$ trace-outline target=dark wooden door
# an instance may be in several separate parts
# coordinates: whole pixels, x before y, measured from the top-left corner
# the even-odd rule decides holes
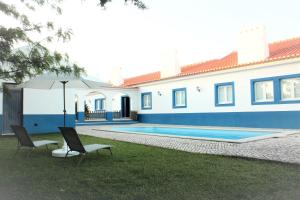
[[[130,116],[130,98],[127,96],[123,97],[121,99],[121,110],[122,118],[129,118]]]
[[[4,83],[3,86],[3,128],[2,132],[3,134],[12,133],[12,131],[10,127],[10,125],[22,125],[23,115],[23,89],[21,88],[17,88],[15,84],[8,83]]]

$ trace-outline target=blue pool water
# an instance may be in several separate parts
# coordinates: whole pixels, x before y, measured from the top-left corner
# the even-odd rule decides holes
[[[176,136],[181,136],[197,138],[210,138],[219,139],[236,140],[254,137],[270,135],[274,133],[273,132],[261,131],[251,131],[229,130],[221,130],[203,129],[181,128],[158,127],[157,127],[121,127],[117,128],[112,128],[111,130],[115,131],[124,132],[130,132],[154,135],[157,134],[161,135]]]

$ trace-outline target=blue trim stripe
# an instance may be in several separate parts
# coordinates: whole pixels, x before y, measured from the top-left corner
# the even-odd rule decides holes
[[[88,122],[80,123],[76,123],[76,126],[90,126],[111,125],[121,125],[130,124],[134,124],[138,123],[138,122],[131,120],[126,121],[122,120],[116,120],[112,121],[105,121],[101,122],[103,121]]]
[[[175,88],[177,89],[173,89],[172,92],[172,104],[173,108],[187,108],[187,95],[186,88]],[[185,105],[179,106],[176,105],[176,94],[177,92],[181,92],[182,90],[185,94]]]
[[[0,135],[4,134],[3,133],[3,116],[1,113],[0,118]]]
[[[106,112],[106,120],[111,122],[112,120],[113,122],[113,112]]]
[[[288,75],[272,77],[263,78],[255,79],[250,80],[251,88],[251,101],[252,105],[256,105],[275,104],[283,104],[296,103],[300,103],[300,100],[282,100],[281,97],[281,80],[285,79],[296,78],[300,78],[300,74],[291,74],[293,75]],[[257,82],[261,82],[263,81],[272,81],[273,83],[274,91],[273,89],[274,97],[274,101],[268,102],[256,102],[255,99],[255,91],[254,84]]]
[[[105,98],[97,98],[99,99],[95,99],[94,104],[95,111],[99,111],[104,109],[104,102]],[[98,104],[99,101],[99,107],[97,106]]]
[[[152,108],[152,92],[144,92],[146,93],[141,93],[141,109],[144,110],[151,110]],[[144,97],[146,96],[149,95],[150,97],[150,107],[144,107]]]
[[[275,87],[274,81],[274,79],[269,77],[270,78],[263,78],[250,80],[251,94],[251,104],[254,105],[259,105],[274,104],[275,102],[276,96],[274,95],[278,93],[275,90],[275,88],[278,86],[276,85]],[[260,82],[264,82],[267,81],[272,81],[273,83],[273,93],[274,99],[273,101],[257,102],[255,100],[255,83]]]
[[[235,106],[235,91],[234,82],[226,82],[224,83],[219,83],[215,84],[215,106]],[[218,91],[220,86],[232,86],[232,103],[220,104],[219,101],[219,93]]]
[[[23,118],[23,124],[29,133],[33,134],[36,133],[44,133],[59,132],[59,131],[58,127],[63,126],[63,114],[58,114],[48,115],[38,114],[36,115],[24,115]],[[75,121],[76,117],[75,114],[68,114],[66,117],[66,126],[75,127]]]
[[[272,112],[236,112],[214,113],[193,113],[157,114],[139,114],[138,118],[140,123],[168,124],[185,125],[215,126],[241,127],[264,128],[277,128],[296,129],[300,129],[300,111],[274,111]]]
[[[78,122],[84,122],[85,120],[85,113],[83,112],[78,112]]]

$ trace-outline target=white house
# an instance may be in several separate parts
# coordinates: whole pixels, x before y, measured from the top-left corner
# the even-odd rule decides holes
[[[129,118],[133,116],[133,111],[138,112],[138,121],[144,123],[214,126],[267,128],[286,128],[291,129],[300,128],[300,38],[294,38],[268,44],[266,38],[264,27],[258,27],[241,31],[238,40],[238,49],[221,58],[180,67],[175,56],[169,55],[171,62],[167,62],[161,71],[121,80],[119,71],[116,70],[115,80],[111,81],[116,85],[109,85],[93,89],[68,89],[66,94],[67,126],[98,124],[115,124],[133,122]],[[7,133],[9,124],[16,123],[23,124],[30,133],[56,132],[58,126],[62,126],[63,120],[62,89],[45,90],[24,88],[20,91],[11,85],[16,94],[16,99],[12,102],[7,95],[0,94],[0,99],[3,103],[3,107],[0,106],[0,122],[2,133]],[[85,103],[89,107],[90,117],[84,114]],[[115,86],[123,83],[121,86]]]
[[[294,38],[269,44],[267,44],[264,27],[256,27],[241,32],[239,36],[239,43],[237,51],[232,52],[225,57],[182,67],[178,74],[178,66],[174,64],[173,69],[167,66],[168,73],[162,71],[131,78],[124,80],[124,86],[129,87],[137,87],[139,90],[139,95],[141,99],[138,112],[140,122],[145,123],[176,124],[210,126],[218,126],[268,128],[300,128],[300,38]]]
[[[52,89],[21,88],[14,84],[6,84],[6,92],[1,91],[0,96],[2,103],[0,119],[1,129],[1,134],[7,134],[11,133],[10,125],[15,124],[24,125],[29,133],[41,133],[58,132],[58,127],[64,125],[63,104],[63,89],[58,86]],[[121,123],[131,123],[130,116],[133,110],[137,110],[138,102],[136,102],[138,93],[137,88],[129,88],[117,87],[107,84],[103,84],[103,86],[96,87],[92,89],[67,88],[65,93],[66,119],[66,125],[74,127],[76,125],[88,125],[92,123],[98,122],[98,124]],[[92,119],[85,117],[84,110],[85,104],[92,109],[90,115],[96,115]],[[100,99],[104,102],[101,106],[98,102]],[[117,117],[114,113],[120,114]],[[102,113],[97,113],[98,109]]]

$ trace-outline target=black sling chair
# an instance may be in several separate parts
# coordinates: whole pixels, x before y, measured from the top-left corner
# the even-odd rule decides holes
[[[70,151],[74,151],[79,152],[79,153],[81,156],[80,160],[78,161],[77,165],[79,165],[83,159],[83,155],[84,156],[88,153],[95,151],[98,153],[98,150],[105,149],[109,150],[111,155],[112,155],[112,151],[111,150],[112,146],[111,145],[97,144],[82,145],[82,144],[78,135],[75,129],[71,127],[59,127],[60,130],[69,148],[65,156],[66,159]]]
[[[46,146],[47,150],[49,144],[57,145],[58,147],[58,141],[48,140],[44,140],[32,141],[26,130],[23,126],[17,125],[11,125],[11,127],[16,136],[18,140],[17,150],[16,153],[23,147],[31,148],[31,150],[33,150],[42,146]],[[31,152],[31,151],[27,154],[29,155]]]

